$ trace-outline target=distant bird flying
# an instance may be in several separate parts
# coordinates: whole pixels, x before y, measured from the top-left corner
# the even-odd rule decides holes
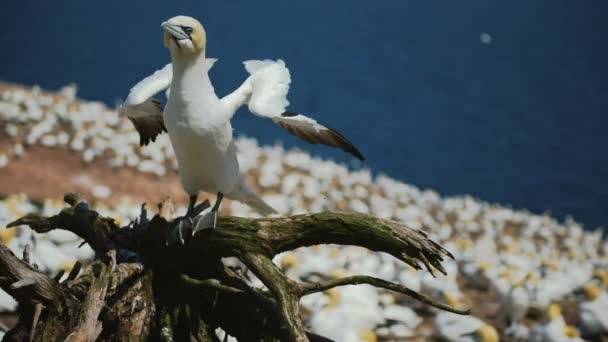
[[[312,118],[287,110],[288,103],[287,96],[291,80],[289,71],[282,60],[251,60],[243,63],[250,76],[233,93],[219,99],[209,78],[208,72],[217,60],[206,58],[206,33],[200,22],[193,18],[185,16],[176,16],[162,23],[164,44],[171,52],[171,63],[136,84],[131,90],[121,110],[133,123],[139,133],[141,145],[147,145],[163,132],[168,132],[178,163],[181,182],[190,199],[187,214],[177,228],[182,243],[185,229],[192,229],[193,234],[203,229],[214,228],[217,222],[217,214],[223,196],[246,204],[265,216],[277,212],[250,190],[240,172],[237,157],[237,151],[232,132],[231,119],[239,107],[246,105],[253,114],[270,119],[288,131],[312,144],[323,144],[339,148],[363,160],[362,154],[348,139],[336,131],[320,124]],[[194,210],[199,190],[217,194],[217,200],[210,212],[200,215]],[[160,101],[152,97],[157,93],[168,89],[168,101],[163,111]]]

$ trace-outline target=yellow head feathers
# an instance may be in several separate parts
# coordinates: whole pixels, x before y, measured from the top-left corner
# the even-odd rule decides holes
[[[336,307],[341,301],[341,295],[340,291],[336,288],[332,288],[325,292],[329,299],[327,306],[329,308]]]
[[[205,30],[200,22],[192,17],[184,16],[176,16],[162,23],[161,26],[164,30],[164,35],[163,37],[164,45],[172,51],[172,53],[180,55],[197,55],[204,51],[206,47],[206,34]]]
[[[476,331],[477,335],[479,336],[479,340],[483,342],[497,342],[500,340],[497,332],[495,328],[487,324],[482,327]]]
[[[578,329],[576,327],[569,325],[568,325],[564,327],[564,335],[571,338],[575,338],[580,336]]]
[[[492,264],[492,263],[488,261],[484,261],[479,264],[479,269],[483,271],[485,271],[491,268]]]
[[[605,289],[608,289],[608,271],[607,271],[603,269],[596,269],[594,272],[593,277],[601,282]]]
[[[448,305],[454,308],[458,307],[460,304],[461,303],[460,296],[458,293],[450,292],[445,294],[446,300]]]
[[[585,294],[586,296],[589,301],[594,301],[598,298],[601,293],[601,289],[598,287],[593,285],[589,285],[585,287]]]
[[[280,264],[281,268],[285,270],[291,269],[296,267],[300,264],[300,260],[295,254],[291,254],[291,253],[286,255],[281,259]]]
[[[366,342],[376,342],[378,341],[378,337],[376,333],[372,330],[367,329],[359,332],[359,335],[360,339]]]
[[[562,316],[561,306],[558,304],[557,304],[554,303],[550,305],[547,312],[548,317],[550,320],[554,320]]]

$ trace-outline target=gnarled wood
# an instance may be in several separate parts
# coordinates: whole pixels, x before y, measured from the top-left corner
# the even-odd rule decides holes
[[[0,287],[16,299],[19,303],[34,302],[38,302],[51,305],[61,302],[63,298],[63,293],[58,284],[44,274],[35,269],[26,262],[15,256],[10,249],[3,244],[0,244]],[[25,255],[29,255],[26,251]],[[24,258],[29,260],[29,257]]]
[[[230,335],[242,341],[276,340],[285,341],[328,341],[322,337],[306,332],[300,314],[298,302],[300,297],[336,286],[363,283],[403,293],[432,306],[462,314],[469,311],[449,307],[397,284],[371,277],[357,276],[334,280],[324,283],[298,283],[287,278],[272,261],[272,257],[279,253],[301,247],[323,244],[355,245],[388,253],[417,269],[446,273],[441,263],[446,257],[454,258],[451,254],[421,231],[412,229],[395,222],[355,213],[323,213],[288,217],[257,219],[221,216],[216,229],[203,231],[186,240],[185,246],[166,246],[167,231],[172,227],[173,205],[169,200],[161,203],[158,214],[148,220],[144,206],[139,218],[125,227],[118,227],[113,219],[100,216],[72,193],[64,198],[71,205],[52,217],[28,215],[11,223],[8,227],[24,224],[41,233],[54,229],[65,229],[82,237],[96,251],[96,260],[78,275],[81,265],[77,265],[61,285],[17,258],[0,243],[0,285],[21,301],[53,302],[70,309],[39,316],[38,330],[42,339],[61,339],[110,341],[119,337],[126,340],[183,340],[216,341],[215,331],[219,326]],[[223,265],[222,257],[238,257],[263,283],[267,289],[253,289],[241,275]],[[11,284],[36,290],[37,297],[25,297],[15,289],[10,289]],[[104,257],[108,252],[116,257],[109,260]]]
[[[116,258],[115,251],[109,251],[108,256],[109,260],[107,265],[99,264],[99,268],[94,271],[96,275],[88,290],[87,294],[81,305],[80,311],[78,315],[78,323],[73,332],[66,337],[66,342],[78,342],[95,341],[101,333],[102,329],[102,323],[97,320],[105,303],[105,298],[111,277],[113,271],[116,263]]]

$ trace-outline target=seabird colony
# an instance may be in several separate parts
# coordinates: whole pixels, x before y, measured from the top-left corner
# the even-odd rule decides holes
[[[465,305],[474,308],[473,316],[463,317],[429,310],[390,292],[365,286],[344,287],[302,298],[302,304],[309,312],[307,323],[313,331],[340,341],[381,341],[426,340],[439,336],[450,341],[469,340],[492,341],[495,336],[544,341],[575,341],[608,333],[608,277],[608,243],[602,236],[602,230],[587,231],[573,220],[559,222],[547,215],[540,215],[480,201],[469,196],[443,197],[431,190],[422,190],[383,175],[374,176],[367,170],[354,171],[332,161],[320,159],[298,150],[285,150],[279,146],[259,146],[253,138],[241,138],[237,140],[241,170],[251,175],[250,180],[266,202],[284,215],[331,210],[347,210],[363,212],[423,229],[455,254],[457,262],[447,262],[448,276],[435,279],[422,272],[417,272],[388,256],[353,247],[317,246],[279,255],[275,260],[293,280],[314,281],[321,273],[325,277],[339,277],[362,273],[397,282],[455,305]],[[139,147],[140,138],[129,120],[100,103],[77,100],[75,86],[67,86],[54,94],[39,89],[0,84],[0,119],[3,139],[0,153],[9,166],[40,146],[70,151],[95,169],[107,162],[107,167],[131,168],[146,174],[165,175],[178,168],[168,135],[158,135],[155,144]],[[78,249],[81,240],[71,234],[32,234],[29,228],[0,229],[0,239],[19,255],[26,243],[32,246],[31,259],[52,276],[62,269],[70,269],[75,259],[84,261],[94,255],[86,245]],[[14,194],[0,199],[0,227],[30,211],[49,216],[64,207],[61,199],[45,199],[33,202],[23,195]],[[117,189],[111,189],[113,202],[106,202],[107,191],[89,191],[99,199],[91,205],[103,215],[117,218],[119,224],[125,224],[139,215],[141,199],[129,198],[118,200]],[[224,208],[226,213],[242,216],[259,215],[246,205],[233,202]],[[16,305],[9,296],[0,292],[0,312],[14,311]],[[101,179],[78,180],[95,188],[108,186]],[[7,170],[0,167],[0,175]]]
[[[241,106],[247,105],[250,111],[258,116],[272,119],[276,123],[291,133],[313,144],[319,143],[336,147],[352,154],[359,159],[364,158],[354,145],[338,132],[322,125],[313,119],[287,110],[288,102],[287,97],[290,81],[290,73],[282,60],[251,60],[243,63],[250,76],[235,91],[220,99],[216,94],[208,74],[216,59],[206,59],[206,33],[200,22],[193,18],[185,16],[176,16],[161,24],[164,31],[164,45],[170,50],[171,63],[141,81],[132,88],[121,111],[129,117],[141,135],[141,144],[146,145],[164,131],[168,132],[179,166],[179,174],[183,187],[191,198],[185,218],[177,227],[177,235],[183,243],[184,229],[191,229],[193,234],[202,229],[215,228],[220,204],[224,196],[246,204],[265,216],[277,211],[268,205],[246,185],[239,168],[236,146],[232,134],[231,118]],[[217,200],[210,212],[199,216],[195,207],[198,191],[217,193]],[[152,97],[157,93],[168,89],[168,102],[162,111],[160,102]]]

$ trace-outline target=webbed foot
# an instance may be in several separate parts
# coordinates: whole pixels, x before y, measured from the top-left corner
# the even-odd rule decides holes
[[[207,229],[212,229],[216,228],[217,224],[217,220],[218,214],[216,211],[211,211],[207,213],[196,218],[195,221],[196,221],[192,233],[193,236],[200,231]]]

